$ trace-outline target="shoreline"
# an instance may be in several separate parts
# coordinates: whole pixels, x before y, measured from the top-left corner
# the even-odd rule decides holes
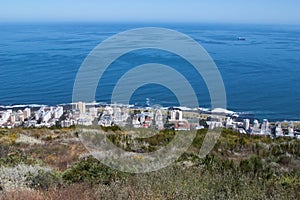
[[[17,111],[21,109],[30,108],[34,111],[38,110],[42,107],[52,107],[61,106],[65,109],[70,110],[77,103],[62,103],[58,104],[48,104],[22,104],[0,105],[0,111],[4,111],[9,110]],[[233,111],[229,111],[234,113],[232,114],[237,114],[240,118],[244,118],[244,119],[248,118],[253,120],[256,119],[262,120],[264,119],[268,119],[265,117],[259,117],[255,114],[250,112],[241,111],[239,112]],[[211,109],[209,108],[204,108],[200,107],[198,108],[194,108],[175,106],[167,106],[165,107],[161,107],[161,109],[167,109],[171,107],[183,108],[185,108],[181,110],[189,111],[187,110],[195,111],[197,110],[204,113],[210,113]],[[287,122],[291,122],[300,123],[300,116],[298,119],[292,118],[287,119],[285,118],[277,118],[271,119],[273,118],[268,118],[271,122],[283,122],[281,123]],[[113,104],[102,102],[92,102],[90,103],[85,103],[87,107],[88,106],[92,106],[101,107],[109,105],[115,105]],[[153,106],[139,106],[129,105],[115,104],[119,106],[135,109],[134,108],[138,109],[142,109],[153,108]],[[262,115],[264,114],[260,114],[258,115]]]

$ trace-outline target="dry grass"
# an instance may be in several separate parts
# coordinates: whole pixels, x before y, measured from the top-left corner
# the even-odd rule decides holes
[[[29,189],[10,191],[5,194],[0,195],[0,200],[78,200],[88,200],[97,199],[97,193],[95,189],[89,187],[88,185],[84,184],[75,184],[73,185],[60,188],[52,188],[47,191],[27,190]]]

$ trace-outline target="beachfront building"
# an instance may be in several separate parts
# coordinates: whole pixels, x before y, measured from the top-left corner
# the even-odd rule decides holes
[[[170,108],[169,112],[170,120],[171,121],[182,121],[183,118],[183,114],[181,109],[177,108]]]
[[[86,112],[86,104],[83,102],[78,102],[77,104],[77,108],[80,112],[80,114],[85,114]]]
[[[119,126],[125,126],[127,124],[127,120],[129,116],[128,111],[126,108],[114,106],[112,110],[110,109],[106,111],[106,113],[111,115],[112,117],[113,123]]]
[[[47,123],[52,117],[52,115],[51,110],[48,110],[42,113],[41,122],[43,123]]]
[[[11,110],[6,110],[8,111],[1,111],[0,114],[0,125],[2,125],[7,122],[10,117],[10,116],[12,112]]]
[[[92,121],[90,119],[86,118],[80,118],[77,120],[77,124],[79,125],[86,126],[91,126],[92,125]]]
[[[213,129],[223,127],[223,123],[219,121],[208,121],[206,122],[209,127],[209,129]]]
[[[123,119],[122,118],[122,112],[120,107],[118,107],[114,106],[113,111],[113,121],[117,124],[122,124]]]
[[[9,128],[23,125],[25,119],[29,119],[31,113],[28,113],[28,109],[26,114],[26,108],[24,111],[20,110],[16,111],[18,112],[11,110],[13,109],[8,109],[8,110],[0,112],[0,125],[4,126],[5,127],[9,127]]]
[[[24,116],[25,119],[29,119],[31,116],[31,109],[29,108],[25,108],[23,112]]]
[[[244,128],[247,132],[250,128],[250,120],[248,119],[244,119]]]
[[[59,119],[63,114],[63,107],[61,106],[59,106],[55,108],[53,112],[54,112],[54,117],[55,119]]]
[[[140,128],[141,126],[141,124],[137,115],[134,115],[132,119],[132,124],[134,128]]]
[[[269,123],[267,119],[264,119],[261,127],[261,133],[264,135],[270,135],[271,131],[270,133]]]
[[[233,123],[233,119],[231,117],[227,117],[226,122],[225,128],[226,127],[228,129],[234,129],[235,127],[235,125]]]
[[[145,128],[150,128],[152,126],[153,116],[154,116],[152,112],[140,112],[142,113],[133,115],[132,119],[132,123],[133,127],[138,128],[142,127]]]
[[[106,106],[104,109],[103,114],[113,115],[114,112],[112,107],[110,106]]]
[[[253,128],[255,129],[259,129],[260,128],[260,124],[256,118],[253,122]]]
[[[113,120],[111,115],[107,114],[103,114],[102,116],[101,114],[101,117],[98,123],[98,125],[105,127],[109,127],[113,125]]]
[[[176,122],[174,125],[174,130],[181,131],[179,130],[183,131],[187,131],[190,130],[190,125],[187,120],[183,120]]]
[[[158,130],[160,130],[164,129],[163,117],[162,112],[161,110],[157,110],[155,114],[155,125]]]
[[[22,110],[18,110],[16,114],[16,119],[17,121],[24,122],[25,119],[24,114]]]
[[[293,122],[289,122],[288,125],[288,135],[291,136],[295,134],[294,131],[294,127]]]
[[[168,119],[169,117],[169,124],[175,125],[174,126],[174,130],[190,130],[190,125],[188,121],[189,120],[184,119],[183,116],[183,111],[179,108],[175,108],[171,107],[173,108],[169,108],[169,114]]]
[[[283,136],[283,131],[281,127],[281,123],[279,122],[277,122],[275,126],[275,136],[278,137]]]
[[[254,135],[262,135],[261,129],[260,128],[260,124],[258,120],[256,118],[253,122],[253,123],[250,133]]]
[[[98,111],[96,107],[93,107],[89,108],[89,116],[93,119],[97,118],[98,116]]]
[[[73,125],[76,125],[76,121],[72,119],[65,119],[67,120],[62,120],[61,123],[61,127],[69,127]]]
[[[12,113],[10,116],[10,123],[13,124],[16,122],[16,118],[15,114]]]

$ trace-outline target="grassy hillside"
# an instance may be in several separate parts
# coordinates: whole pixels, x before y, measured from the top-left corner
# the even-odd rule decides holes
[[[272,139],[265,137],[242,135],[230,130],[223,130],[220,139],[211,152],[204,159],[198,156],[199,149],[206,134],[206,130],[199,131],[190,148],[172,165],[159,171],[142,174],[132,174],[120,172],[109,168],[90,156],[78,138],[78,132],[74,129],[46,129],[0,129],[0,199],[118,199],[300,199],[300,141],[284,138]],[[107,136],[112,142],[128,151],[150,152],[158,149],[171,141],[175,133],[171,131],[163,131],[152,137],[145,139],[134,139],[116,129]]]

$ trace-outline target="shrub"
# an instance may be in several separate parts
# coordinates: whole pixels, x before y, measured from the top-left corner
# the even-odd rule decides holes
[[[27,186],[34,189],[45,190],[47,190],[52,187],[60,186],[62,182],[61,179],[61,175],[58,173],[50,172],[52,171],[39,170],[37,174],[30,174],[30,172],[27,176],[26,183],[27,181]]]
[[[9,145],[14,145],[19,137],[19,134],[15,132],[11,133],[9,133],[5,135],[0,138],[0,143],[6,144]]]
[[[24,188],[28,187],[28,178],[38,176],[39,172],[44,171],[44,172],[48,172],[52,171],[49,168],[41,167],[37,165],[31,165],[19,164],[19,165],[12,167],[1,167],[0,170],[0,184],[4,189],[5,190],[12,190],[20,188]]]
[[[127,176],[125,173],[119,172],[108,167],[104,165],[99,161],[97,159],[90,157],[88,157],[81,160],[65,171],[62,176],[63,180],[68,184],[73,183],[85,182],[90,184],[91,185],[100,184],[98,183],[105,184],[109,184],[110,182],[123,177]]]
[[[33,159],[29,157],[25,154],[19,151],[12,153],[9,155],[5,157],[1,157],[0,160],[0,166],[11,167],[18,166],[16,165],[23,164],[30,165],[41,164],[42,162],[38,160],[34,159]]]

